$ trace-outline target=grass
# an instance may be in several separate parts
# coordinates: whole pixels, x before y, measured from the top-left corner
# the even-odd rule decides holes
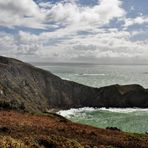
[[[31,147],[38,148],[42,147],[42,148],[46,147],[45,148],[51,147],[62,148],[83,148],[77,141],[73,140],[60,136],[52,135],[54,136],[46,137],[47,138],[43,137],[39,137],[36,139],[32,139],[28,142],[25,143],[27,143],[26,145],[23,141],[16,139],[15,139],[9,136],[0,136],[0,148],[26,148]]]
[[[21,140],[14,139],[9,136],[0,136],[0,148],[28,148],[28,146],[24,144]]]
[[[116,147],[131,148],[131,147],[138,148],[142,147],[147,148],[148,142],[148,135],[144,134],[137,134],[125,133],[121,131],[101,129],[85,125],[77,124],[79,123],[74,123],[58,115],[51,113],[30,113],[11,111],[0,111],[0,148],[22,148],[31,147],[38,148],[42,146],[45,147],[68,148],[80,148],[84,147],[93,148],[97,147],[102,148],[112,148]]]

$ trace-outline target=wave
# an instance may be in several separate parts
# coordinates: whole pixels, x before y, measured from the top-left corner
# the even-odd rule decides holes
[[[57,112],[58,114],[68,118],[70,118],[70,117],[75,115],[76,114],[84,112],[91,112],[95,111],[95,108],[89,107],[86,107],[82,108],[77,108],[79,109],[72,108],[68,110],[62,110]]]
[[[91,74],[83,73],[81,74],[75,74],[73,75],[80,76],[104,76],[107,75],[103,73],[97,74]]]
[[[71,81],[69,80],[71,79],[67,78],[62,77],[61,79]]]
[[[148,108],[142,109],[144,108],[112,108],[106,109],[108,108],[101,108],[98,110],[107,111],[121,113],[125,113],[138,112],[144,112],[142,111],[147,112],[148,112]]]
[[[77,108],[79,109],[72,108],[68,110],[62,110],[58,112],[57,113],[65,117],[69,118],[78,114],[82,113],[86,113],[98,111],[105,111],[117,113],[126,113],[141,112],[148,112],[148,108],[144,109],[140,108],[97,108],[89,107],[86,107],[82,108]]]

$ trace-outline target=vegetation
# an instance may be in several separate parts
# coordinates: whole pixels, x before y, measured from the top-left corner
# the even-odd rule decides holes
[[[24,103],[20,103],[16,100],[0,100],[0,110],[25,110],[25,108]]]
[[[104,148],[117,148],[115,147],[130,148],[132,147],[137,148],[141,148],[139,147],[147,148],[148,142],[148,135],[142,136],[135,134],[124,133],[124,132],[114,129],[101,129],[85,125],[77,124],[70,121],[58,115],[51,113],[41,113],[37,114],[21,112],[1,110],[0,113],[0,148],[24,148],[28,147],[31,148],[41,148],[39,147],[48,148]]]
[[[0,148],[28,148],[28,146],[24,144],[25,143],[20,140],[15,139],[10,137],[11,136],[0,136]]]

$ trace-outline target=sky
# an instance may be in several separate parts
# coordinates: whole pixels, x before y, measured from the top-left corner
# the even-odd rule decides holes
[[[148,64],[148,0],[0,0],[0,55],[16,58],[28,62],[79,62],[108,64],[112,63],[117,64],[119,63],[124,64]]]

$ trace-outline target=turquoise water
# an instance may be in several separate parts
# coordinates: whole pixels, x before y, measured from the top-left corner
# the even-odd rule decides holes
[[[130,109],[132,108],[126,109],[118,109],[114,108],[108,109],[103,108],[99,109],[89,108],[81,108],[79,109],[72,109],[63,111],[59,111],[58,113],[63,116],[75,122],[81,123],[93,126],[102,128],[111,127],[116,127],[122,130],[123,131],[131,132],[142,133],[148,132],[148,109]]]
[[[145,87],[146,88],[148,88],[148,66],[146,65],[106,65],[86,64],[48,64],[40,66],[38,66],[49,71],[57,75],[63,79],[65,79],[73,81],[90,86],[96,87],[100,87],[114,84],[118,84],[122,85],[127,84],[139,84]],[[85,108],[81,109],[73,109],[66,111],[62,111],[58,113],[73,121],[94,126],[103,128],[110,127],[117,127],[124,131],[130,132],[134,132],[143,133],[148,132],[148,109],[142,110],[144,109],[98,109],[89,108]]]

